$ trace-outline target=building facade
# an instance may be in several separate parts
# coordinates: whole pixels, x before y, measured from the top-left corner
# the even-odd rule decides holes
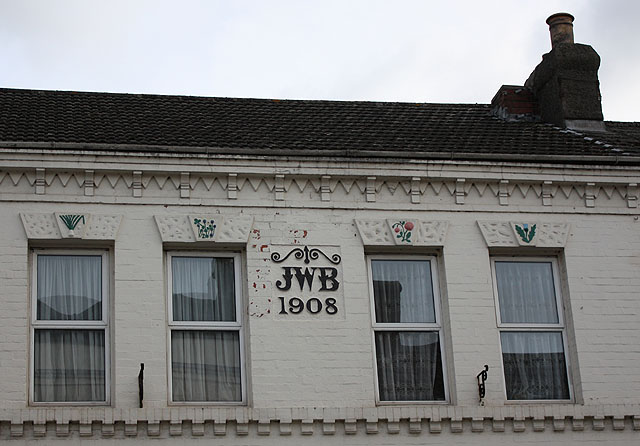
[[[253,444],[509,444],[606,442],[615,445],[636,444],[640,437],[640,227],[638,201],[640,170],[640,128],[637,123],[604,122],[591,105],[580,107],[548,102],[549,89],[566,87],[562,54],[590,53],[573,42],[558,42],[524,87],[503,86],[491,105],[415,104],[198,98],[0,89],[0,219],[3,234],[0,238],[0,438],[16,444],[59,441],[104,443],[121,442]],[[582,77],[572,74],[580,98],[594,89],[587,69]]]

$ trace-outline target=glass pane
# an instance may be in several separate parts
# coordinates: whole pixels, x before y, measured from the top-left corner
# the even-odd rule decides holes
[[[558,323],[559,319],[557,309],[553,274],[551,262],[495,262],[497,286],[500,309],[501,323]]]
[[[105,401],[105,330],[38,330],[34,332],[35,355],[34,360],[34,399],[38,402],[76,402]]]
[[[377,357],[377,367],[380,401],[445,401],[444,382],[439,337],[438,333],[432,332],[376,332],[375,337]]]
[[[507,391],[507,399],[512,400],[542,400],[565,399],[570,399],[564,350],[561,332],[501,332],[505,380]]]
[[[37,255],[37,320],[102,320],[102,256],[70,255]]]
[[[234,267],[233,258],[187,257],[172,257],[172,287],[173,321],[236,321]]]
[[[173,330],[171,339],[172,347],[172,387],[173,401],[242,401],[241,387],[239,331],[181,331]]]
[[[430,262],[426,260],[371,260],[376,322],[381,323],[436,323]]]

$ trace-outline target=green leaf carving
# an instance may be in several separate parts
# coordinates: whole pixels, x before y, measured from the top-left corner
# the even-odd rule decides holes
[[[515,229],[518,234],[522,240],[526,243],[530,243],[533,239],[536,233],[536,224],[532,225],[530,229],[524,229],[519,225],[515,225]]]
[[[70,230],[74,230],[79,222],[81,221],[85,223],[84,215],[60,215],[60,218],[68,229]]]
[[[212,239],[215,235],[215,231],[217,226],[214,219],[209,220],[205,219],[194,218],[193,222],[197,226],[198,230],[198,237],[206,239]]]

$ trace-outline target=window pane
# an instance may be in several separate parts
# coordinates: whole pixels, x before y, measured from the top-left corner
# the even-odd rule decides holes
[[[173,320],[178,321],[236,321],[234,268],[233,258],[185,257],[172,257],[172,286]]]
[[[376,322],[381,323],[436,323],[430,263],[428,260],[371,260]]]
[[[179,331],[175,330],[171,332],[172,353],[172,387],[173,401],[242,401],[241,387],[239,331]]]
[[[551,262],[495,262],[498,295],[500,308],[501,323],[558,323],[559,319],[557,309],[552,267]]]
[[[72,402],[105,401],[105,330],[38,330],[34,332],[35,355],[34,360],[34,399],[38,402]]]
[[[565,399],[570,399],[566,366],[562,336],[561,332],[501,332],[505,380],[508,400]]]
[[[64,255],[37,255],[37,320],[102,320],[102,256]]]
[[[375,337],[377,357],[377,368],[380,397],[381,401],[441,401],[445,400],[443,373],[438,332],[376,332]]]

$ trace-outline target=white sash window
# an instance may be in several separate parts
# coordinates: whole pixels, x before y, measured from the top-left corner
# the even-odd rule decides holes
[[[32,347],[31,376],[31,402],[36,403],[83,403],[106,404],[109,400],[109,382],[108,279],[108,253],[104,251],[69,251],[35,250],[33,254],[32,313],[31,336]]]
[[[171,400],[175,403],[243,403],[245,399],[243,356],[244,354],[241,309],[240,258],[239,254],[169,253],[168,257],[169,279],[169,316],[170,388]]]
[[[377,399],[381,402],[409,402],[446,401],[448,397],[443,357],[443,335],[440,317],[440,300],[437,283],[437,272],[434,257],[413,257],[369,256],[370,293],[372,297],[373,331],[376,361]]]
[[[555,259],[508,258],[494,258],[492,263],[494,278],[494,288],[497,299],[497,315],[500,334],[506,394],[508,400],[570,400],[571,396],[566,349],[567,343],[556,261]]]

